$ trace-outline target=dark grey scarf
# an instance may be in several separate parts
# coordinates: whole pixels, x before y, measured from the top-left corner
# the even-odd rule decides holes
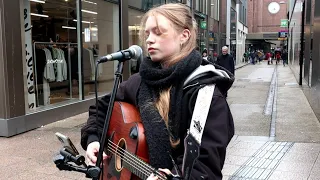
[[[181,119],[181,101],[183,93],[183,83],[188,76],[201,64],[202,58],[199,52],[194,49],[189,55],[171,67],[164,69],[162,68],[160,63],[154,62],[148,58],[143,61],[140,68],[141,84],[138,97],[138,104],[141,116],[145,131],[146,139],[148,144],[150,164],[156,168],[172,168],[172,163],[168,152],[171,153],[171,148],[169,136],[175,141],[179,140],[179,126]],[[169,119],[168,123],[169,129],[167,129],[165,124],[157,109],[154,105],[154,103],[159,97],[159,93],[163,90],[167,89],[171,86],[170,95]]]

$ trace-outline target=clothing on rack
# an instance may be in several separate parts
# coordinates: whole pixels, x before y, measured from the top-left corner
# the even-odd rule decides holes
[[[98,59],[96,55],[96,58],[95,55],[96,51],[93,49],[87,48],[89,49],[85,48],[83,50],[83,58],[84,64],[83,62],[84,78],[85,80],[89,80],[94,81],[95,79],[95,75],[96,63]],[[97,78],[101,75],[102,71],[102,65],[99,65],[98,67],[98,71]]]
[[[35,64],[35,68],[36,76],[35,74],[36,81],[38,85],[43,84],[44,69],[46,65],[46,56],[45,51],[42,50],[44,49],[40,49],[36,48],[35,50],[35,54],[36,60],[34,66]]]
[[[68,72],[66,60],[64,51],[59,48],[55,48],[50,44],[51,45],[39,44],[43,47],[36,47],[35,50],[35,56],[34,60],[35,62],[36,76],[37,88],[42,85],[42,91],[38,91],[36,92],[39,100],[37,101],[38,105],[46,105],[50,104],[50,94],[51,96],[50,87],[50,82],[61,82],[68,79]]]
[[[68,79],[67,74],[67,64],[65,58],[64,51],[60,49],[56,48],[53,48],[54,58],[57,62],[58,63],[54,63],[54,65],[56,72],[56,80],[57,82],[61,82]]]
[[[46,58],[46,64],[44,69],[43,84],[43,93],[44,105],[46,105],[50,104],[50,89],[49,82],[55,81],[56,78],[55,77],[54,68],[52,63],[48,63],[51,59],[52,61],[52,56],[50,50],[49,50],[46,48],[44,48],[43,51],[45,52]]]
[[[53,63],[50,63],[51,59],[52,61],[52,56],[50,50],[49,50],[46,48],[44,48],[43,51],[45,51],[46,59],[46,63],[44,71],[44,78],[48,80],[48,82],[51,82],[56,80],[55,75],[55,73]]]
[[[36,72],[36,76],[37,88],[42,85],[42,91],[37,91],[38,101],[38,105],[45,105],[50,104],[50,83],[55,82],[62,82],[69,79],[70,84],[74,80],[79,80],[79,72],[78,67],[79,63],[78,54],[78,49],[76,45],[71,45],[72,43],[59,43],[55,44],[49,43],[48,44],[39,42],[39,43],[35,42],[35,51],[34,49],[35,54],[34,61]],[[92,48],[83,48],[83,79],[86,81],[95,81],[95,66],[98,59],[98,53],[96,49]],[[99,65],[97,75],[100,76],[102,72],[102,65]],[[43,96],[43,102],[41,101]],[[67,90],[70,91],[70,89]]]

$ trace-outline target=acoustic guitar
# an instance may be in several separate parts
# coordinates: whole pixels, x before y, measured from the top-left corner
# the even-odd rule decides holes
[[[104,166],[104,170],[102,175],[100,179],[105,180],[124,180],[147,179],[151,173],[156,174],[160,180],[164,180],[167,179],[167,176],[161,173],[154,168],[148,164],[148,149],[145,138],[143,125],[141,121],[140,115],[136,107],[127,103],[123,102],[116,101],[114,104],[114,109],[113,109],[107,133],[108,138],[106,144],[105,151],[110,157],[107,161],[107,165]]]

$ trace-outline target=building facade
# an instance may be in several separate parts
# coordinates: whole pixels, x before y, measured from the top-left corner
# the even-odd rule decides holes
[[[140,20],[147,10],[157,5],[173,2],[178,2],[186,4],[191,8],[199,25],[197,41],[199,50],[209,49],[211,52],[219,50],[226,43],[226,20],[220,15],[225,14],[227,9],[221,10],[223,3],[219,0],[49,0],[0,0],[0,22],[3,27],[0,32],[0,41],[2,45],[0,49],[0,59],[1,63],[0,70],[3,79],[0,83],[0,100],[2,104],[0,111],[0,136],[11,136],[81,113],[88,111],[89,106],[95,103],[95,72],[97,76],[97,86],[98,96],[102,96],[112,91],[115,71],[117,67],[117,62],[108,62],[95,67],[95,63],[98,57],[127,48],[134,44],[139,45],[138,33],[140,29]],[[123,80],[127,79],[130,75],[138,71],[137,61],[133,60],[125,64],[123,72]]]
[[[247,20],[247,13],[246,15],[247,7],[247,0],[228,0],[226,1],[227,5],[227,34],[226,45],[229,46],[229,53],[234,57],[235,63],[236,64],[243,62],[243,58],[242,58],[245,51],[245,46],[246,36],[248,32],[248,29],[246,24]]]
[[[289,22],[288,27],[289,31],[288,42],[288,48],[289,64],[294,74],[310,104],[318,119],[320,119],[320,93],[319,89],[320,85],[320,75],[319,71],[320,63],[320,56],[319,52],[320,44],[320,29],[317,27],[320,22],[319,17],[319,13],[317,13],[316,9],[320,8],[320,1],[316,0],[289,0],[287,5],[289,18]]]
[[[247,48],[259,49],[263,49],[265,51],[270,51],[270,47],[278,47],[285,46],[285,41],[279,39],[279,32],[283,32],[287,30],[287,27],[281,27],[281,20],[287,19],[287,6],[286,1],[280,0],[247,0],[248,8],[248,12],[247,10],[248,18],[247,17],[248,31],[247,40],[246,42]]]
[[[237,22],[236,41],[236,64],[240,63],[244,61],[243,56],[244,52],[245,54],[246,49],[245,47],[246,37],[248,33],[247,20],[247,0],[238,0],[236,6],[237,18]]]

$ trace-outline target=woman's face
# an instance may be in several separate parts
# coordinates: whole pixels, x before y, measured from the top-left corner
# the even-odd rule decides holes
[[[146,22],[145,33],[147,39],[146,40],[147,49],[152,61],[157,62],[161,61],[161,63],[164,63],[169,60],[169,58],[178,54],[179,54],[181,48],[179,44],[183,43],[183,34],[181,33],[182,34],[177,33],[175,29],[173,28],[173,24],[165,17],[161,15],[156,15],[158,16],[149,16]]]

